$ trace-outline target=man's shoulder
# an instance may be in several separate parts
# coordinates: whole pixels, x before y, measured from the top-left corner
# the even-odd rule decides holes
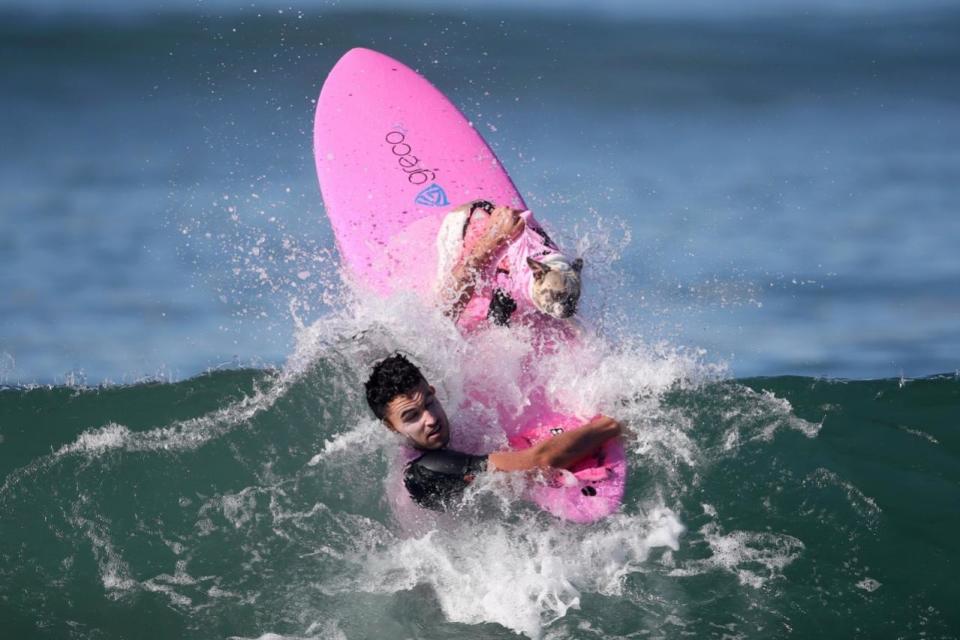
[[[475,467],[481,464],[485,465],[488,455],[476,455],[467,453],[450,448],[425,450],[406,464],[408,468],[414,465],[436,473],[460,474],[464,469],[468,472],[475,472]]]
[[[418,457],[408,462],[404,470],[403,481],[412,499],[423,507],[442,511],[458,499],[477,473],[487,470],[487,456],[479,456],[468,454],[451,449],[445,448],[436,450],[425,451]]]

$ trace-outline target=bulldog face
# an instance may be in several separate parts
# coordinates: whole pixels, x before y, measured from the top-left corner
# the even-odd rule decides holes
[[[533,279],[531,293],[532,302],[540,311],[557,319],[568,318],[575,314],[581,291],[581,273],[583,261],[578,258],[571,262],[556,258],[542,262],[528,257],[527,262],[533,273]]]

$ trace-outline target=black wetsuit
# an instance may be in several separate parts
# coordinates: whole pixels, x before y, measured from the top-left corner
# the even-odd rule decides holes
[[[446,449],[441,449],[427,452],[406,465],[403,476],[404,483],[412,499],[420,506],[435,510],[443,510],[456,503],[475,475],[485,471],[487,467],[487,456],[476,456]]]

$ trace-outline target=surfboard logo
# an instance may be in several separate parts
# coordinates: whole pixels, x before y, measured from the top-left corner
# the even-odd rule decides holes
[[[433,183],[418,193],[415,199],[416,203],[421,205],[438,207],[445,206],[450,204],[446,193],[443,188],[435,183]]]
[[[421,185],[436,179],[436,169],[431,169],[421,166],[421,159],[414,154],[412,146],[407,142],[406,134],[400,130],[395,128],[386,134],[385,141],[390,147],[391,153],[397,158],[397,162],[411,184]]]

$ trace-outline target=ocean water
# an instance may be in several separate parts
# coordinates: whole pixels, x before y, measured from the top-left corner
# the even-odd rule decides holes
[[[273,638],[960,637],[957,531],[960,526],[960,257],[960,122],[960,13],[946,5],[858,6],[844,12],[774,11],[637,11],[607,2],[604,11],[509,9],[383,9],[317,4],[305,8],[178,5],[164,12],[124,11],[106,2],[102,11],[33,13],[5,5],[0,26],[0,509],[0,620],[5,638]],[[310,156],[313,103],[327,69],[353,45],[377,48],[418,68],[454,100],[489,140],[551,235],[586,260],[585,346],[542,362],[541,379],[570,412],[613,414],[630,424],[630,481],[621,513],[586,527],[560,522],[518,498],[518,478],[485,478],[455,516],[402,513],[390,499],[397,443],[368,415],[359,389],[372,361],[398,348],[414,355],[437,386],[459,433],[481,432],[496,445],[497,427],[460,412],[465,389],[520,366],[529,348],[517,334],[496,333],[478,344],[465,341],[443,319],[400,296],[384,302],[357,299],[343,287]],[[507,379],[496,389],[502,400],[521,403],[524,392]]]
[[[561,522],[519,499],[507,478],[487,478],[461,510],[444,518],[425,511],[403,515],[388,498],[397,444],[367,413],[360,389],[369,361],[395,347],[416,353],[454,416],[467,382],[489,369],[490,344],[475,351],[439,320],[402,304],[390,309],[352,309],[357,315],[330,316],[309,328],[286,369],[216,371],[184,381],[90,388],[42,387],[1,391],[0,492],[0,614],[9,637],[92,638],[526,638],[715,637],[955,638],[959,630],[956,533],[960,523],[960,382],[952,375],[913,380],[839,381],[790,376],[731,380],[687,354],[596,340],[584,352],[553,358],[545,375],[548,388],[572,407],[593,406],[627,420],[636,435],[626,444],[632,472],[621,512],[589,526]],[[501,371],[517,365],[520,352],[510,348],[495,355]],[[483,426],[454,417],[454,433]]]
[[[146,377],[181,379],[218,366],[281,364],[295,342],[295,315],[309,321],[327,311],[319,293],[336,276],[331,233],[320,202],[311,149],[313,103],[328,69],[352,45],[375,47],[421,70],[455,101],[487,137],[538,215],[569,248],[582,251],[591,281],[586,299],[635,335],[703,349],[741,375],[799,374],[850,378],[915,377],[957,370],[960,218],[960,128],[957,121],[960,16],[947,9],[892,13],[682,17],[544,12],[349,11],[346,7],[317,5],[313,9],[73,16],[8,13],[1,26],[0,129],[5,151],[0,158],[0,261],[0,383],[127,382]]]

